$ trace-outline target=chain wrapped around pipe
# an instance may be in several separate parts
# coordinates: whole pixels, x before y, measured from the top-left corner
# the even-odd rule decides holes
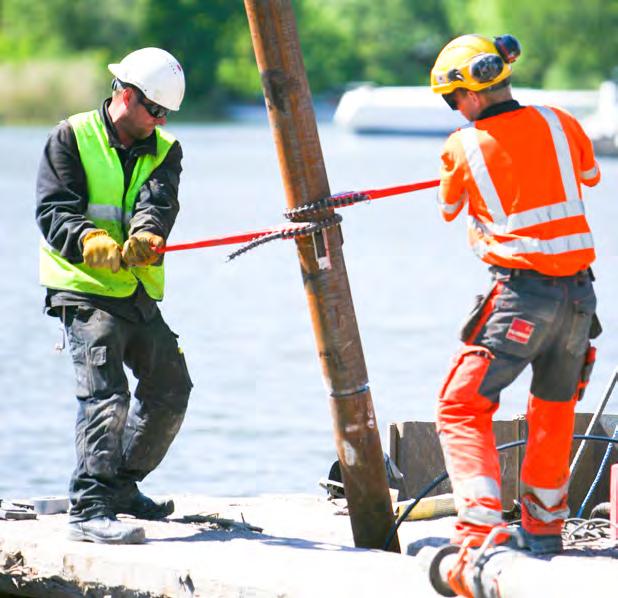
[[[345,192],[326,197],[310,203],[286,210],[285,215],[291,224],[271,228],[205,239],[193,242],[170,244],[160,248],[152,248],[158,253],[162,253],[241,243],[248,244],[228,256],[228,261],[235,258],[260,245],[276,239],[289,239],[300,236],[312,234],[320,230],[334,226],[341,222],[341,218],[333,214],[332,210],[363,202],[391,196],[405,194],[420,190],[439,186],[439,179],[434,179],[391,187],[353,192]]]
[[[345,207],[364,201],[368,201],[370,198],[365,192],[345,192],[322,198],[316,201],[293,208],[287,209],[284,213],[285,218],[293,222],[297,222],[316,215],[323,211],[330,209]]]
[[[285,218],[295,223],[303,222],[308,219],[315,218],[326,211],[349,206],[362,202],[389,196],[402,194],[428,188],[435,187],[439,184],[439,180],[430,180],[411,184],[381,189],[375,189],[355,192],[351,191],[338,193],[294,208],[288,209],[284,212]],[[228,256],[229,261],[256,247],[276,239],[287,239],[299,236],[311,234],[323,228],[329,228],[341,222],[341,218],[334,214],[321,220],[308,223],[308,227],[294,230],[289,233],[280,231],[257,238]]]
[[[425,189],[436,187],[439,185],[439,179],[432,179],[408,184],[376,189],[369,189],[361,191],[351,191],[338,193],[298,207],[286,210],[285,217],[293,221],[301,220],[308,216],[312,216],[323,210],[346,207],[357,203],[398,195],[405,194]]]
[[[343,218],[338,214],[334,213],[320,220],[306,221],[311,218],[315,218],[325,211],[348,206],[363,201],[371,199],[365,192],[344,192],[317,200],[294,208],[288,209],[284,212],[284,217],[291,222],[298,223],[306,222],[306,226],[289,230],[283,229],[255,239],[228,255],[227,261],[230,261],[266,243],[279,239],[290,239],[309,235],[324,229],[332,227],[340,223]]]
[[[281,239],[290,239],[310,235],[319,231],[338,225],[342,220],[341,215],[335,213],[330,216],[319,221],[307,222],[306,226],[290,229],[283,228],[279,231],[259,237],[251,241],[232,253],[228,255],[227,261],[230,261],[251,250],[259,246],[274,240]]]
[[[325,211],[347,206],[370,199],[364,192],[344,192],[293,208],[284,211],[284,217],[288,220],[295,223],[307,223],[302,228],[284,229],[262,236],[251,241],[229,255],[226,261],[230,261],[266,243],[279,239],[290,239],[310,235],[321,230],[335,226],[341,222],[342,218],[339,214],[333,213],[323,219],[306,222],[309,218],[315,218]]]

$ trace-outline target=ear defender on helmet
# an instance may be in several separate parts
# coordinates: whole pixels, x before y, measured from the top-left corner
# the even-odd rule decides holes
[[[486,83],[494,80],[500,75],[505,64],[502,58],[496,54],[483,54],[474,59],[470,64],[470,73],[473,78],[480,83]]]
[[[494,44],[500,55],[505,62],[509,64],[515,62],[521,53],[521,47],[517,39],[511,35],[507,34],[505,35],[493,38]]]
[[[498,54],[482,54],[472,60],[469,67],[471,76],[480,83],[485,83],[495,80],[501,73],[505,64],[510,64],[516,61],[521,53],[521,48],[517,39],[513,35],[506,35],[496,37],[493,41]]]

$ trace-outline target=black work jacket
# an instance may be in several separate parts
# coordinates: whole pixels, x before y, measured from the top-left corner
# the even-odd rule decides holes
[[[85,216],[88,204],[88,195],[86,177],[73,130],[68,120],[63,120],[50,132],[38,170],[36,190],[36,220],[45,240],[69,262],[78,263],[83,262],[81,240],[85,231],[96,228]],[[139,190],[128,234],[134,234],[141,231],[151,232],[166,239],[171,231],[179,210],[178,193],[179,179],[181,171],[182,149],[177,140],[172,146],[164,160]],[[60,306],[83,305],[98,308],[131,320],[150,319],[159,311],[155,303],[139,283],[136,292],[129,298],[112,298],[67,291],[48,290],[45,304],[50,315],[58,315]],[[138,140],[129,148],[122,146],[108,112],[110,97],[100,107],[100,113],[107,130],[110,147],[116,149],[123,169],[126,190],[130,182],[133,170],[139,156],[149,153],[156,154],[156,132],[143,140]]]

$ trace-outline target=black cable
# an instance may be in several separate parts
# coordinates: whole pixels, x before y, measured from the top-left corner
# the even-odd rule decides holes
[[[610,458],[613,447],[609,443],[599,466],[597,473],[587,492],[576,514],[576,517],[581,517],[588,503],[595,491],[602,477]],[[612,438],[618,438],[618,425],[617,424]]]
[[[402,514],[397,519],[389,531],[384,544],[383,550],[387,551],[399,527],[413,509],[420,501],[424,497],[443,481],[449,477],[448,473],[444,471],[431,482],[422,489],[413,502],[408,505]],[[618,444],[618,438],[599,435],[573,434],[573,440],[590,440]],[[526,444],[527,439],[523,439],[503,444],[497,447],[498,452]]]

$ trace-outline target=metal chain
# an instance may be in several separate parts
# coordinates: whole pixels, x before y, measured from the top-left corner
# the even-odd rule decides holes
[[[370,199],[367,194],[360,192],[342,192],[313,202],[289,209],[284,212],[284,218],[296,223],[303,222],[318,215],[326,210],[352,205]],[[227,261],[230,261],[259,246],[277,239],[288,239],[312,234],[320,230],[332,227],[340,223],[342,219],[340,215],[336,213],[317,221],[307,222],[305,227],[292,230],[281,230],[258,238],[250,242],[228,255]]]
[[[286,210],[283,215],[288,219],[295,222],[304,220],[308,217],[313,216],[327,209],[343,207],[371,199],[365,193],[357,192],[344,192],[323,198],[317,201]]]
[[[343,220],[340,214],[335,213],[330,216],[322,220],[313,222],[309,222],[301,228],[289,230],[283,230],[260,237],[246,244],[232,253],[228,255],[227,261],[230,261],[251,250],[259,246],[274,240],[281,239],[288,239],[310,235],[316,232],[338,225]]]
[[[611,538],[612,523],[608,519],[597,518],[591,519],[571,518],[566,520],[562,532],[563,540],[568,547],[575,547],[579,545],[593,545],[602,546],[606,544],[613,546],[614,542]]]

